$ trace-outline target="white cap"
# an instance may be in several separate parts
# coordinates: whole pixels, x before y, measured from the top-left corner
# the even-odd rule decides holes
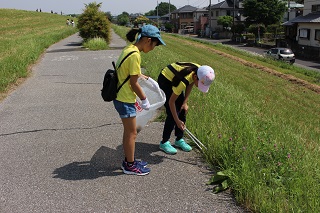
[[[201,66],[200,66],[197,71],[197,76],[199,80],[198,85],[199,90],[203,92],[207,93],[211,84],[215,78],[215,74],[213,69],[209,66],[205,65]]]

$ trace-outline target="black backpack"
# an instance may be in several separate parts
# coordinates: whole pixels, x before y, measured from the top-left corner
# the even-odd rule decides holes
[[[130,76],[129,74],[128,76],[122,84],[117,88],[118,81],[117,70],[114,61],[112,63],[114,69],[108,69],[104,76],[103,85],[103,87],[101,91],[101,95],[104,101],[109,102],[117,98],[117,94],[123,85],[129,80]],[[132,53],[136,52],[137,51],[133,51],[123,58],[118,67],[118,70],[121,65]]]

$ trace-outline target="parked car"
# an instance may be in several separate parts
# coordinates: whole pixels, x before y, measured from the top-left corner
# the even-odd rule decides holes
[[[266,53],[265,53],[267,57],[270,57],[276,60],[280,60],[288,62],[291,64],[293,64],[295,61],[295,55],[292,51],[291,49],[287,48],[272,48],[268,50],[267,49]]]
[[[186,26],[184,29],[184,30],[186,34],[189,33],[193,33],[194,31],[194,27],[192,26]]]

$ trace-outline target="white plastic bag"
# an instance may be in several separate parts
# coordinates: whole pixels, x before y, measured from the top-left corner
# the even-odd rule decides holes
[[[148,80],[143,77],[139,77],[138,80],[139,85],[140,85],[144,92],[150,103],[150,106],[149,110],[146,110],[142,109],[141,105],[141,101],[138,96],[135,104],[137,116],[136,117],[137,128],[137,132],[140,132],[143,127],[155,116],[156,112],[157,109],[164,105],[164,104],[166,100],[165,94],[160,88],[157,82],[151,78],[149,76]]]

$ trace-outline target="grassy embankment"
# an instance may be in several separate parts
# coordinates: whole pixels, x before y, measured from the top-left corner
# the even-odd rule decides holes
[[[18,80],[27,77],[29,73],[29,67],[36,62],[45,49],[56,42],[70,35],[74,34],[77,30],[76,28],[68,27],[65,24],[68,17],[55,14],[28,11],[5,9],[0,9],[0,20],[1,24],[0,29],[0,95],[0,100],[4,97],[5,93],[16,84]]]
[[[155,78],[158,74],[161,68],[172,62],[181,61],[191,61],[212,66],[216,73],[216,79],[208,94],[203,94],[194,89],[189,102],[189,110],[187,126],[208,148],[204,156],[216,171],[224,171],[230,178],[232,182],[232,189],[239,203],[252,210],[259,212],[320,212],[320,160],[319,156],[320,128],[320,105],[319,74],[293,66],[261,58],[221,45],[214,45],[195,41],[167,34],[163,34],[167,47],[159,46],[152,53],[142,54],[143,65],[151,76]],[[122,37],[126,33],[127,29],[114,27]]]
[[[214,169],[225,171],[232,180],[232,189],[238,201],[245,206],[258,212],[319,212],[320,172],[319,174],[320,101],[319,88],[314,84],[319,84],[318,74],[279,63],[270,61],[222,46],[197,42],[171,35],[164,35],[167,46],[158,47],[152,52],[148,54],[142,54],[143,60],[143,65],[152,77],[156,77],[161,68],[174,61],[192,61],[202,64],[208,64],[215,69],[217,77],[208,94],[204,95],[195,89],[192,93],[189,104],[190,108],[187,126],[209,149],[204,155]],[[75,29],[65,27],[65,21],[66,17],[53,14],[8,10],[0,9],[1,24],[0,43],[1,48],[0,65],[0,90],[5,91],[20,78],[28,76],[28,67],[35,62],[46,48],[57,41],[74,33]],[[126,33],[127,29],[120,29],[122,36]]]

